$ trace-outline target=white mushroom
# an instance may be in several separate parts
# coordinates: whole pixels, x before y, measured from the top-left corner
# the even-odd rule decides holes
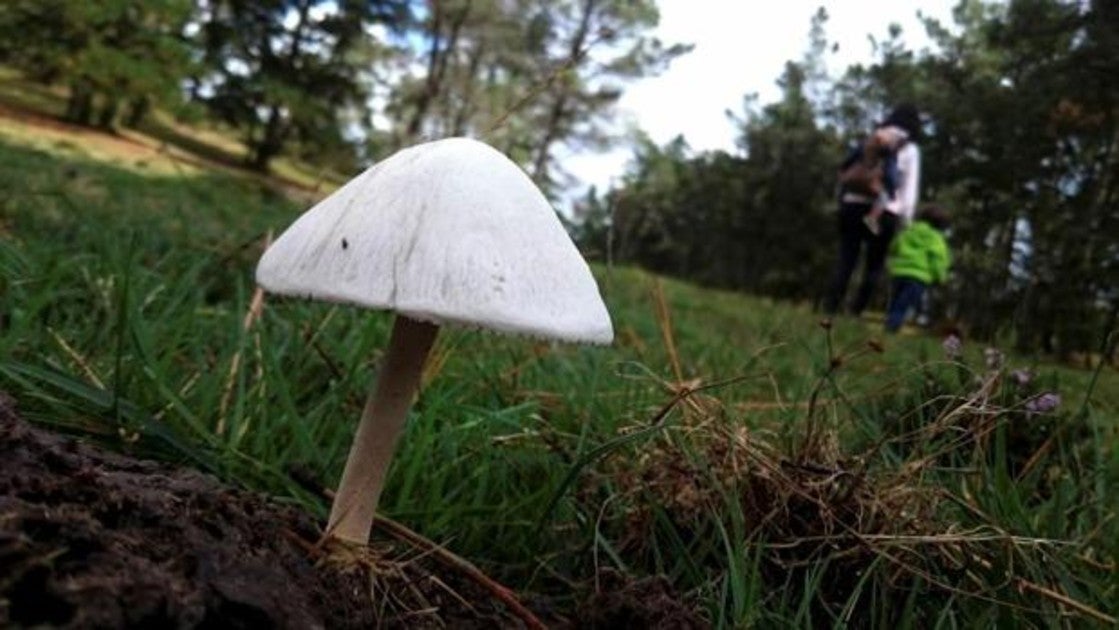
[[[327,529],[329,535],[353,542],[366,543],[390,459],[419,383],[422,366],[441,324],[460,325],[571,342],[605,344],[613,340],[613,327],[592,275],[544,196],[519,167],[492,147],[471,139],[453,138],[418,145],[398,152],[367,170],[298,218],[261,257],[256,274],[257,282],[269,292],[391,310],[397,314],[377,385],[368,399],[333,503]]]

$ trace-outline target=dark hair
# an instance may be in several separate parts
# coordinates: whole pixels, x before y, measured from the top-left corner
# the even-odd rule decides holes
[[[919,111],[916,106],[911,103],[899,103],[891,112],[883,122],[883,126],[896,126],[906,131],[910,140],[916,142],[921,141],[922,131],[922,126]]]
[[[939,206],[930,204],[921,207],[917,215],[917,220],[926,222],[939,231],[944,231],[950,226],[950,218],[947,212]]]

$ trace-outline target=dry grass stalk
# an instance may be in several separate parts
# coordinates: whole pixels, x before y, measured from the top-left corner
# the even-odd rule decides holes
[[[52,327],[47,327],[48,332],[60,347],[78,366],[89,381],[100,389],[105,390],[105,386],[84,356],[79,353],[60,335]]]
[[[240,370],[242,352],[239,348],[231,359],[230,364],[219,405],[219,416],[215,428],[215,433],[220,436],[225,435],[228,409],[231,399],[236,377]],[[262,288],[257,286],[254,291],[248,308],[242,320],[242,332],[248,334],[262,313],[264,293]],[[272,242],[272,232],[270,229],[265,236],[263,242],[262,250],[266,250]]]

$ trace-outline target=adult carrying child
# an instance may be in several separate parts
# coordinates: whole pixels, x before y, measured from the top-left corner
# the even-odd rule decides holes
[[[839,220],[839,258],[833,279],[824,300],[824,310],[831,315],[838,312],[845,297],[850,279],[865,249],[864,277],[848,311],[855,315],[861,314],[871,300],[883,270],[889,246],[897,230],[911,222],[917,205],[920,174],[920,152],[918,146],[921,129],[919,112],[914,105],[906,103],[898,105],[874,131],[863,145],[849,154],[840,167]]]

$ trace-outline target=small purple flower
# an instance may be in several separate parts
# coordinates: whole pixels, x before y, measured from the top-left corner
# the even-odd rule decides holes
[[[962,341],[956,334],[951,334],[942,340],[942,346],[945,356],[950,360],[958,360],[962,355]]]
[[[1005,358],[1003,353],[998,349],[991,347],[987,347],[984,351],[985,364],[988,370],[997,370],[1001,368]]]
[[[1061,403],[1061,398],[1059,394],[1051,392],[1047,392],[1029,400],[1025,404],[1025,409],[1031,413],[1042,414],[1054,411]]]
[[[1033,374],[1027,369],[1016,369],[1009,374],[1010,378],[1018,387],[1023,387],[1029,384],[1033,378]]]

